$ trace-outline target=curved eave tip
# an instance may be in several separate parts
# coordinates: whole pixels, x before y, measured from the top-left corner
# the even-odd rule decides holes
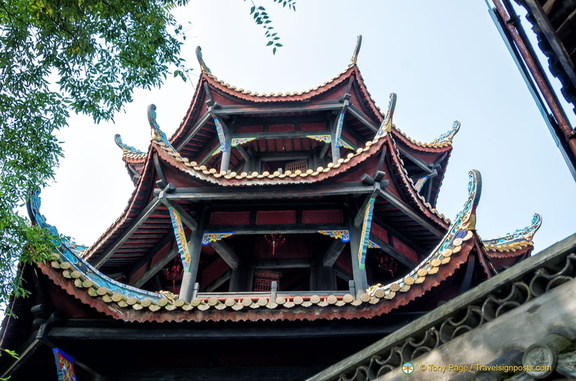
[[[480,200],[481,193],[482,189],[482,181],[480,172],[474,169],[469,171],[468,196],[466,211],[462,217],[460,225],[461,229],[468,230],[476,230],[476,209]]]
[[[357,61],[361,46],[362,42],[362,35],[359,35],[357,38],[356,46],[355,47],[354,52],[350,61],[350,62],[349,66],[353,66],[357,64]]]
[[[531,223],[530,228],[532,232],[532,237],[541,226],[542,222],[542,218],[540,214],[536,213],[534,213]]]
[[[397,95],[394,93],[390,93],[389,100],[388,108],[380,127],[375,136],[381,136],[386,133],[391,131],[393,124],[393,118],[394,112],[396,105]]]
[[[441,135],[436,139],[429,144],[435,145],[448,144],[452,144],[454,136],[457,134],[460,129],[461,125],[461,121],[455,120],[453,124],[451,129],[445,133]]]
[[[211,74],[211,72],[210,70],[203,59],[202,52],[202,50],[200,46],[197,46],[196,49],[196,56],[200,66],[201,70],[201,71],[206,73]]]

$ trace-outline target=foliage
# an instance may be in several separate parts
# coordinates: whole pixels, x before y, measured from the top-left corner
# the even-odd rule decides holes
[[[14,351],[13,350],[0,348],[0,357],[2,356],[2,352],[6,353],[6,354],[15,359],[19,361],[20,357],[18,353]],[[11,378],[9,375],[8,377],[4,377],[0,378],[0,381],[7,381]]]
[[[51,180],[62,154],[62,150],[54,135],[57,130],[66,126],[68,115],[75,113],[90,115],[96,123],[113,119],[115,113],[132,100],[133,91],[138,88],[148,89],[160,86],[169,74],[186,79],[188,70],[179,52],[185,36],[170,12],[176,7],[185,5],[190,0],[0,0],[0,116],[0,302],[6,302],[11,292],[15,265],[21,257],[23,264],[45,260],[55,247],[49,233],[33,226],[17,212],[31,192]],[[262,25],[274,53],[281,44],[268,15],[263,7],[254,5],[252,12],[255,22]],[[26,294],[18,278],[13,291],[17,296]],[[295,10],[295,0],[272,0]]]
[[[277,32],[274,31],[274,27],[272,25],[272,21],[269,16],[266,10],[263,6],[257,6],[252,0],[252,6],[250,12],[253,18],[255,23],[262,26],[265,31],[265,37],[268,39],[267,46],[271,46],[273,50],[273,54],[275,54],[278,48],[284,46],[279,42],[280,38]],[[296,0],[273,0],[273,2],[277,3],[294,11],[296,10]]]
[[[175,71],[185,80],[184,61],[179,57],[182,33],[169,11],[176,5],[183,5],[187,0],[174,1],[164,0],[133,1],[91,0],[8,0],[0,3],[0,165],[0,296],[5,301],[10,293],[14,266],[21,254],[23,262],[43,260],[55,248],[48,233],[30,225],[26,220],[15,212],[30,192],[50,180],[62,154],[62,150],[54,136],[55,131],[65,126],[67,118],[71,113],[89,114],[94,121],[111,120],[124,104],[131,101],[134,89],[160,86],[169,73]],[[25,291],[17,279],[15,295],[23,295]]]

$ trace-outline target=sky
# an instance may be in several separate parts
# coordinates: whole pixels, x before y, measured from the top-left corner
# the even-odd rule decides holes
[[[180,124],[191,101],[200,70],[194,52],[196,46],[202,46],[204,60],[216,77],[235,86],[257,92],[278,92],[299,91],[320,85],[347,69],[358,35],[364,35],[358,65],[372,98],[385,112],[390,92],[398,95],[394,121],[397,127],[417,141],[429,142],[450,129],[455,119],[463,124],[454,141],[454,147],[436,208],[452,220],[466,201],[469,169],[479,169],[483,180],[482,195],[477,213],[477,231],[483,239],[495,238],[530,224],[533,213],[542,214],[543,224],[535,239],[535,253],[574,233],[575,203],[569,202],[576,193],[576,186],[522,78],[490,17],[485,1],[439,0],[299,0],[296,13],[269,1],[258,0],[257,5],[265,5],[284,46],[274,55],[266,43],[263,30],[253,23],[249,13],[251,2],[236,0],[192,0],[188,6],[176,10],[178,21],[183,24],[187,37],[183,55],[192,70],[190,82],[170,78],[160,90],[138,91],[124,112],[115,116],[115,123],[95,125],[89,118],[72,117],[69,127],[59,132],[65,153],[52,184],[42,192],[43,214],[61,233],[74,238],[78,243],[90,245],[120,216],[134,188],[121,159],[122,151],[114,144],[114,134],[120,133],[124,142],[145,152],[150,142],[150,130],[145,110],[150,103],[157,104],[157,122],[169,137]]]

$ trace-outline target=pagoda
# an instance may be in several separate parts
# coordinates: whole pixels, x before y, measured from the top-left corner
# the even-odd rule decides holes
[[[31,297],[11,301],[18,318],[5,318],[1,347],[21,353],[20,358],[0,357],[0,374],[13,380],[66,379],[74,372],[77,380],[301,380],[392,332],[531,254],[532,238],[541,221],[537,214],[528,227],[492,240],[481,240],[475,229],[476,209],[482,185],[478,171],[470,171],[469,194],[461,211],[452,222],[435,208],[459,123],[430,143],[418,143],[399,130],[393,121],[396,96],[392,93],[386,112],[382,113],[371,97],[357,66],[360,37],[348,68],[321,86],[295,93],[260,94],[236,88],[213,76],[197,48],[201,72],[191,104],[179,128],[169,139],[157,124],[154,104],[147,109],[153,139],[145,153],[116,140],[135,189],[123,213],[97,241],[86,248],[62,239],[52,261],[22,268]],[[57,232],[40,212],[38,195],[28,203],[32,221]]]

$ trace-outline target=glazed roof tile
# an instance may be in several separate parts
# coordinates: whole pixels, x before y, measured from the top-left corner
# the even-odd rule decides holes
[[[154,145],[161,156],[175,167],[193,176],[210,182],[214,184],[225,186],[249,186],[264,185],[309,183],[322,180],[336,175],[342,173],[351,167],[358,164],[379,151],[386,141],[385,135],[366,143],[364,147],[358,148],[354,153],[350,153],[344,158],[339,159],[337,163],[329,163],[324,167],[319,167],[314,170],[310,169],[303,171],[300,170],[279,172],[280,171],[270,172],[266,171],[262,172],[220,172],[214,168],[209,168],[205,165],[201,165],[182,156],[171,147],[160,141],[155,141]]]
[[[453,139],[457,132],[459,131],[461,124],[459,121],[454,121],[452,128],[447,132],[442,134],[431,142],[421,142],[414,139],[409,136],[395,125],[394,124],[393,129],[398,133],[394,135],[399,137],[409,144],[414,148],[421,149],[424,151],[429,152],[433,149],[435,150],[441,148],[451,148],[453,143]]]
[[[425,260],[409,274],[385,286],[375,285],[357,298],[350,294],[310,295],[292,295],[280,294],[274,299],[267,293],[226,294],[202,297],[202,295],[188,303],[168,293],[133,292],[129,287],[122,288],[112,283],[104,285],[93,279],[105,277],[96,270],[85,272],[80,269],[81,262],[71,263],[63,254],[55,254],[50,264],[39,264],[42,271],[56,284],[80,301],[114,318],[129,321],[236,321],[259,320],[309,320],[339,318],[369,317],[388,312],[415,299],[439,284],[453,274],[456,269],[466,262],[469,253],[474,244],[472,231],[452,231],[441,245]],[[240,315],[235,312],[244,311]]]
[[[194,177],[222,186],[253,186],[287,184],[298,184],[318,182],[338,175],[361,163],[374,154],[380,152],[384,144],[393,145],[396,151],[396,155],[392,155],[397,164],[405,191],[409,194],[414,204],[420,211],[430,214],[442,228],[450,224],[450,220],[432,206],[419,194],[404,168],[394,143],[387,133],[383,132],[372,140],[367,142],[365,146],[357,149],[355,153],[349,153],[346,158],[342,158],[336,163],[330,163],[325,167],[319,167],[314,170],[301,171],[269,172],[244,172],[240,173],[232,172],[219,172],[214,168],[210,168],[188,160],[171,147],[166,146],[165,142],[156,140],[155,144],[161,156],[174,167]]]
[[[534,214],[530,225],[520,229],[518,229],[501,237],[496,238],[483,241],[484,246],[490,255],[497,255],[493,253],[509,253],[521,250],[533,245],[532,239],[542,223],[542,217],[538,214]]]

